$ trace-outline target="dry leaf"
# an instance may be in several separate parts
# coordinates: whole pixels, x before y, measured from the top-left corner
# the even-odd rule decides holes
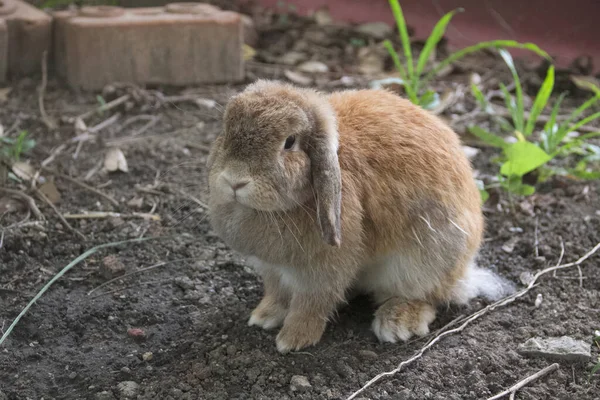
[[[107,171],[111,172],[120,171],[124,172],[128,172],[128,167],[126,159],[122,151],[118,148],[111,148],[106,154],[104,162],[104,167]]]
[[[84,121],[80,118],[76,118],[74,125],[76,133],[79,134],[83,133],[87,131],[87,127]]]
[[[31,181],[35,175],[35,169],[29,164],[25,162],[15,162],[11,168],[14,174],[19,178],[25,181]]]
[[[48,199],[52,204],[55,204],[59,202],[61,198],[61,196],[53,181],[47,181],[39,187],[40,192],[42,192]]]
[[[243,57],[244,61],[248,61],[253,59],[254,58],[256,54],[256,50],[250,46],[246,44],[244,44],[242,54],[243,52]]]
[[[6,88],[0,88],[0,104],[5,102],[8,100],[8,96],[12,90],[11,86]]]
[[[17,211],[26,209],[25,205],[17,199],[8,196],[0,198],[0,215],[12,213]]]
[[[286,70],[285,69],[284,74],[288,80],[299,85],[302,85],[306,86],[311,84],[313,80],[311,78],[299,73],[290,70]]]

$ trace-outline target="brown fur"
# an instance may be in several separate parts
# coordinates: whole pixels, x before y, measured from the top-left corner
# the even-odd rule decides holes
[[[462,279],[481,242],[483,225],[479,194],[473,180],[471,166],[461,150],[458,136],[438,118],[389,92],[365,90],[341,92],[326,96],[313,91],[261,80],[231,101],[226,110],[224,128],[209,156],[210,214],[213,227],[231,247],[252,258],[265,283],[265,297],[253,313],[250,323],[269,328],[284,324],[276,340],[280,351],[296,350],[318,342],[324,330],[326,321],[351,288],[369,292],[389,311],[377,313],[412,326],[418,323],[422,304],[436,304],[453,300],[458,282]],[[232,180],[252,181],[247,190],[234,200],[221,179],[224,173]],[[299,143],[297,151],[283,152],[282,143],[293,134]],[[403,274],[416,282],[413,292],[401,290]],[[397,281],[378,275],[380,270],[386,274],[398,261]],[[338,152],[328,150],[339,131]]]

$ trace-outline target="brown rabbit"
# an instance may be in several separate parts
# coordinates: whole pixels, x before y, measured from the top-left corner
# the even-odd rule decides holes
[[[249,324],[269,329],[283,325],[275,341],[281,353],[319,343],[329,317],[353,290],[370,294],[379,305],[372,327],[380,341],[393,342],[428,333],[437,305],[450,302],[463,304],[479,294],[494,300],[510,291],[512,286],[489,271],[476,267],[473,262],[481,242],[484,226],[479,193],[473,180],[471,166],[462,151],[457,135],[438,118],[394,94],[379,90],[344,91],[329,95],[272,81],[257,81],[230,101],[225,111],[223,132],[217,137],[208,158],[211,224],[229,246],[245,255],[264,279],[264,297],[250,317]]]

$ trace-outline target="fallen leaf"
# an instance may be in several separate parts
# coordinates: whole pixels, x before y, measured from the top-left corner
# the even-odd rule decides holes
[[[309,77],[299,73],[289,70],[285,70],[284,73],[287,79],[296,84],[306,86],[311,84],[313,80],[313,79]]]
[[[11,168],[14,174],[19,178],[25,181],[31,181],[35,175],[35,169],[29,164],[25,162],[15,162]]]
[[[56,204],[60,201],[61,197],[60,193],[57,188],[53,181],[47,181],[39,187],[40,192],[42,192],[48,199],[52,204]]]
[[[106,154],[104,162],[104,166],[107,171],[111,172],[120,171],[128,173],[128,167],[126,159],[122,151],[118,148],[111,148]]]
[[[0,88],[0,104],[5,102],[8,100],[8,96],[12,90],[11,86],[6,88]]]
[[[256,54],[256,50],[250,46],[244,43],[242,53],[243,53],[243,57],[244,61],[248,61],[253,59],[254,58]]]
[[[17,211],[26,209],[26,207],[23,203],[16,199],[8,196],[0,198],[0,215],[12,213]]]

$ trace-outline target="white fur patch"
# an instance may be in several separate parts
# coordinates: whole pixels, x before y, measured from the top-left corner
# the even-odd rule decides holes
[[[515,287],[513,283],[503,278],[491,271],[477,266],[471,262],[464,278],[457,284],[453,291],[453,298],[456,303],[461,304],[465,304],[470,300],[478,296],[480,296],[490,301],[495,301],[514,293]]]

